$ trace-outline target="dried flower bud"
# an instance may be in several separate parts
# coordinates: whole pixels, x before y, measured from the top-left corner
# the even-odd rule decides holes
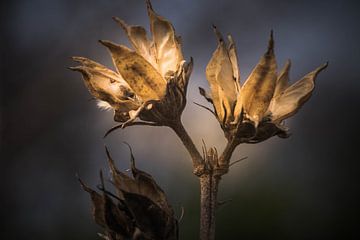
[[[96,98],[101,101],[100,106],[114,110],[114,120],[122,123],[122,127],[131,124],[138,118],[150,124],[165,125],[169,125],[174,121],[178,120],[186,104],[186,91],[188,82],[192,69],[193,63],[192,58],[189,63],[185,63],[181,49],[180,37],[176,36],[175,31],[171,23],[167,20],[155,13],[151,5],[150,1],[146,1],[150,23],[150,30],[152,34],[152,39],[148,39],[146,31],[142,26],[129,26],[122,20],[118,18],[113,19],[120,25],[127,35],[134,50],[124,46],[107,41],[100,41],[110,52],[117,72],[115,72],[98,63],[82,57],[74,57],[73,59],[81,64],[81,66],[69,68],[82,73],[86,85],[92,95]]]
[[[178,221],[175,219],[173,210],[167,200],[164,192],[157,184],[151,175],[136,168],[133,155],[131,152],[131,169],[133,177],[127,175],[117,169],[107,149],[106,150],[114,184],[117,192],[116,196],[105,189],[104,182],[101,174],[101,195],[87,186],[79,179],[83,189],[89,193],[91,197],[93,206],[93,216],[96,223],[104,228],[104,234],[100,234],[106,239],[137,239],[156,240],[160,239],[169,240],[174,240],[178,239]]]
[[[310,97],[314,87],[314,82],[316,77],[319,72],[327,67],[327,63],[321,66],[310,73],[300,80],[289,86],[289,77],[290,61],[288,61],[284,68],[278,76],[277,71],[277,66],[274,51],[274,46],[273,33],[271,33],[267,51],[262,57],[242,87],[240,83],[240,76],[235,45],[231,36],[228,36],[228,45],[214,25],[214,30],[218,40],[218,46],[213,55],[206,68],[206,74],[211,90],[211,94],[206,93],[204,89],[200,88],[200,94],[214,106],[214,113],[218,120],[227,138],[230,139],[237,138],[238,142],[255,143],[263,141],[271,137],[276,135],[284,138],[289,136],[288,130],[283,124],[283,120],[290,117],[295,114]]]

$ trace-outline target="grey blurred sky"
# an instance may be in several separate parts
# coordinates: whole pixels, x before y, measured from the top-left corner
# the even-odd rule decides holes
[[[233,202],[221,209],[218,215],[217,239],[357,239],[359,187],[358,137],[359,130],[360,48],[360,4],[356,1],[306,1],[224,0],[220,1],[190,0],[153,0],[154,9],[173,23],[178,34],[182,36],[186,58],[194,57],[195,67],[189,86],[188,103],[183,120],[198,147],[203,137],[209,146],[215,145],[221,150],[225,141],[217,123],[209,113],[195,106],[193,100],[206,104],[199,96],[197,86],[207,87],[204,70],[217,44],[210,25],[215,23],[224,34],[231,33],[236,41],[242,79],[244,80],[265,50],[270,29],[275,31],[275,49],[279,67],[290,57],[292,62],[291,80],[295,81],[324,62],[329,61],[329,67],[319,75],[314,95],[299,113],[287,122],[293,134],[288,140],[274,138],[258,145],[245,145],[236,150],[233,159],[248,156],[247,160],[234,166],[221,184],[220,199],[232,198]],[[3,239],[98,239],[95,233],[99,230],[91,220],[89,198],[80,188],[75,178],[76,171],[93,187],[98,181],[97,170],[106,168],[104,144],[108,145],[120,169],[128,168],[128,150],[121,142],[125,140],[132,145],[139,167],[153,174],[167,193],[178,213],[181,206],[185,206],[185,217],[180,227],[182,239],[196,239],[198,224],[198,192],[197,179],[192,175],[190,160],[182,145],[169,129],[135,127],[116,132],[103,141],[103,133],[114,124],[111,113],[98,110],[78,75],[65,68],[74,65],[68,57],[75,55],[85,56],[111,66],[111,60],[105,48],[97,43],[100,38],[127,44],[124,32],[112,21],[111,16],[117,16],[132,24],[149,26],[144,1],[103,0],[18,0],[5,3],[1,9],[0,67],[1,71],[1,181],[2,193],[0,201],[2,222],[0,232]]]

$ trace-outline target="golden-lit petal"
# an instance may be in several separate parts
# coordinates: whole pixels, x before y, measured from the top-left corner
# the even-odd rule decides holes
[[[271,31],[268,49],[257,65],[251,73],[241,90],[241,99],[242,105],[248,117],[254,122],[256,126],[260,122],[264,115],[267,110],[273,95],[275,89],[277,77],[276,68],[277,68],[276,61],[274,53],[274,46],[273,35]]]
[[[235,43],[231,35],[228,35],[228,39],[229,43],[228,50],[230,60],[232,65],[233,77],[235,80],[239,91],[240,89],[240,73],[238,63],[237,52]]]
[[[113,107],[121,102],[125,102],[129,99],[135,98],[134,94],[127,84],[120,75],[102,65],[91,60],[86,58],[80,57],[73,57],[74,60],[82,64],[82,66],[74,67],[70,69],[81,72],[83,76],[84,82],[91,94],[98,99],[109,103]]]
[[[218,44],[217,48],[213,54],[206,68],[206,76],[210,85],[211,93],[212,98],[215,109],[220,121],[225,122],[229,122],[233,120],[233,110],[236,100],[237,95],[236,86],[236,81],[234,77],[233,69],[233,65],[230,59],[228,50],[222,37],[219,31],[214,26],[214,30],[218,39]]]
[[[284,67],[280,73],[277,80],[275,90],[273,97],[274,98],[275,98],[282,94],[287,87],[288,87],[289,79],[289,73],[291,65],[291,61],[289,60],[288,59]]]
[[[143,57],[157,69],[158,67],[156,62],[156,58],[154,54],[152,54],[151,47],[151,42],[148,40],[146,31],[143,27],[139,26],[130,26],[126,24],[123,20],[116,17],[112,18],[120,25],[127,35],[128,37],[130,42],[138,54],[139,54]]]
[[[310,97],[315,86],[314,82],[318,73],[327,67],[327,63],[326,63],[309,73],[300,80],[296,82],[285,90],[281,95],[273,99],[269,107],[270,113],[271,111],[272,121],[278,123],[287,118],[295,114],[301,107]]]
[[[175,31],[172,25],[169,21],[162,17],[156,14],[153,9],[149,0],[147,0],[147,7],[150,20],[150,27],[153,37],[153,41],[155,46],[158,66],[159,66],[159,71],[164,78],[168,72],[175,73],[183,59],[179,38],[175,35]]]
[[[166,82],[158,72],[154,68],[149,62],[145,60],[142,56],[126,47],[121,45],[117,45],[108,41],[99,41],[104,45],[110,50],[114,63],[121,75],[133,90],[136,94],[144,102],[151,100],[159,100],[163,98],[166,92]]]

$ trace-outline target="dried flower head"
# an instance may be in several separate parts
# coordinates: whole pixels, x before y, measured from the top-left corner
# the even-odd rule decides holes
[[[102,195],[87,186],[79,179],[83,189],[89,193],[92,200],[94,221],[104,229],[104,233],[100,235],[105,239],[134,239],[155,240],[159,239],[172,240],[178,239],[178,222],[174,215],[173,209],[168,202],[164,192],[157,184],[151,175],[136,168],[134,158],[131,151],[131,170],[133,177],[131,177],[117,169],[107,149],[106,150],[112,175],[112,181],[117,191],[116,195],[105,189],[102,173],[100,174],[101,182],[99,189],[102,193]]]
[[[172,121],[177,120],[180,116],[186,104],[186,91],[193,64],[192,60],[186,64],[182,54],[180,37],[175,34],[175,30],[170,22],[155,13],[151,5],[150,1],[146,1],[150,23],[150,30],[153,37],[149,40],[146,31],[142,26],[129,26],[123,20],[114,17],[114,20],[120,25],[127,35],[134,50],[122,45],[118,45],[109,41],[100,41],[110,52],[117,71],[113,71],[102,65],[86,58],[80,57],[73,57],[73,59],[81,64],[81,66],[73,67],[71,69],[82,73],[86,85],[92,95],[100,101],[99,106],[105,108],[114,109],[114,121],[123,123],[123,127],[131,123],[138,118],[150,124],[167,125]]]
[[[277,75],[277,66],[274,51],[274,46],[273,33],[271,32],[268,48],[243,85],[240,84],[240,75],[235,44],[232,37],[228,35],[228,42],[227,44],[220,33],[214,25],[214,30],[218,40],[218,46],[207,66],[206,70],[206,74],[211,90],[211,96],[204,89],[200,88],[200,94],[213,104],[215,112],[213,112],[217,118],[225,134],[228,139],[237,138],[238,142],[255,143],[263,141],[273,136],[288,137],[288,130],[283,124],[283,120],[290,117],[296,113],[299,109],[310,97],[314,88],[314,82],[317,75],[320,71],[327,67],[327,63],[323,65],[306,75],[300,80],[289,86],[289,77],[290,61],[287,62],[283,70]]]

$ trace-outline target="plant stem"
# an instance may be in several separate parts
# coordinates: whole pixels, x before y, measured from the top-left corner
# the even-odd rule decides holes
[[[184,145],[189,153],[191,157],[193,162],[194,174],[198,176],[202,174],[204,167],[204,161],[202,157],[193,142],[191,138],[188,134],[181,122],[182,121],[178,121],[177,123],[170,126],[181,140]]]
[[[201,202],[200,203],[200,240],[215,240],[215,214],[217,206],[217,195],[219,183],[222,175],[226,174],[228,172],[230,159],[234,150],[239,143],[234,139],[228,142],[220,158],[219,159],[216,150],[210,148],[208,152],[204,152],[205,156],[203,158],[194,144],[192,140],[186,131],[180,120],[168,126],[173,129],[184,145],[192,158],[194,170],[194,174],[199,177],[200,185]]]
[[[217,204],[217,196],[218,186],[220,179],[219,177],[214,177],[211,171],[210,173],[203,174],[200,178],[201,204],[200,205],[201,208],[200,213],[200,240],[215,240],[215,215]]]

